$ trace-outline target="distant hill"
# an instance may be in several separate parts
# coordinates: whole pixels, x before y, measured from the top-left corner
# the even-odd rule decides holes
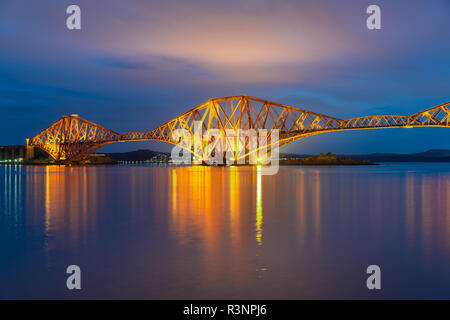
[[[152,160],[156,161],[160,160],[164,161],[170,159],[170,153],[160,152],[145,149],[141,149],[141,150],[134,151],[121,153],[108,153],[107,155],[111,157],[117,161],[147,161]]]
[[[351,158],[361,160],[366,160],[374,162],[450,162],[450,150],[440,149],[434,149],[423,152],[407,154],[385,153],[361,154],[339,154],[338,157],[343,158]],[[144,149],[146,150],[139,150],[130,152],[118,153],[110,153],[106,154],[117,161],[168,161],[170,158],[170,153],[153,151]],[[312,154],[304,154],[280,153],[280,159],[300,159],[313,156]]]
[[[331,153],[324,154],[323,153],[319,154],[321,155],[304,157],[299,159],[295,157],[283,157],[279,160],[281,165],[328,165],[326,166],[333,165],[374,165],[373,161],[367,160],[363,160],[346,157],[339,157]]]
[[[402,154],[392,153],[384,153],[362,154],[338,154],[338,157],[345,158],[350,158],[362,160],[368,160],[374,162],[450,162],[450,150],[442,149],[434,149],[419,153]],[[295,157],[302,158],[307,157],[312,155],[298,154],[300,155],[292,154],[280,154],[280,157]]]
[[[346,156],[362,160],[369,160],[375,162],[450,162],[450,150],[436,149],[418,153],[405,154],[385,153],[380,153],[353,155],[346,155]]]

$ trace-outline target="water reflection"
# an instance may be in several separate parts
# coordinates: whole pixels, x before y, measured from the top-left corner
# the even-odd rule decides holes
[[[240,167],[221,168],[200,166],[188,167],[129,167],[1,166],[0,171],[2,190],[0,195],[2,242],[0,274],[8,276],[9,294],[24,295],[17,287],[27,286],[29,268],[36,267],[35,276],[48,279],[50,270],[59,270],[75,260],[90,269],[93,285],[84,292],[88,295],[98,297],[195,298],[279,298],[368,297],[356,274],[367,264],[378,262],[390,271],[385,280],[395,289],[385,293],[386,297],[420,297],[423,292],[440,297],[446,296],[450,275],[450,165],[397,164],[372,167],[303,167],[281,168],[276,176],[263,176],[260,168]],[[46,293],[49,297],[64,295],[57,283],[49,283]],[[25,291],[40,297],[40,293],[31,286]]]
[[[261,166],[257,166],[257,181],[256,186],[257,190],[256,201],[256,240],[258,244],[258,245],[262,245],[262,220],[263,222],[262,210],[261,197],[262,199],[261,188]]]
[[[241,201],[240,184],[240,170],[233,166],[230,168],[229,179],[230,177],[229,190],[230,217],[231,240],[234,246],[238,245],[240,241],[240,233],[239,231],[241,227],[240,221],[241,217],[240,205]]]
[[[22,169],[22,166],[14,165],[1,166],[1,168],[3,181],[2,186],[3,191],[0,195],[0,206],[2,209],[2,214],[0,218],[2,222],[2,230],[5,231],[12,227],[18,230],[24,226],[25,220],[23,206],[23,198],[24,177]]]
[[[47,250],[51,250],[58,246],[64,247],[69,246],[75,247],[86,243],[88,233],[90,229],[95,229],[96,225],[97,177],[95,170],[90,170],[88,175],[88,167],[80,167],[76,168],[72,167],[54,165],[45,167],[45,230],[47,238]],[[29,173],[39,179],[40,168],[33,167],[36,171]]]

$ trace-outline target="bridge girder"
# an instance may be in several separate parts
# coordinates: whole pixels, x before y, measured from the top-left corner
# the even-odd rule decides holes
[[[56,160],[76,161],[82,159],[104,145],[115,142],[151,140],[156,140],[174,144],[179,143],[173,139],[173,132],[178,129],[184,129],[192,136],[196,135],[195,126],[195,121],[201,121],[201,135],[205,134],[208,129],[216,129],[225,135],[227,130],[264,130],[279,129],[279,146],[285,145],[290,142],[320,133],[345,130],[405,127],[418,127],[433,126],[448,127],[450,123],[450,101],[409,116],[393,115],[384,115],[368,116],[344,120],[297,108],[269,101],[247,96],[233,96],[230,97],[211,99],[148,132],[131,132],[120,134],[74,115],[63,117],[59,120],[30,140],[29,144],[41,148],[47,152]]]

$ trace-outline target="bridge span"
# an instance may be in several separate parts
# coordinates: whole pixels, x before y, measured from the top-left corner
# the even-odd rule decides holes
[[[279,146],[316,134],[344,130],[391,128],[400,127],[408,128],[417,127],[450,127],[450,101],[408,116],[398,115],[378,115],[347,119],[341,119],[269,101],[243,95],[211,99],[199,105],[150,131],[118,133],[82,118],[77,115],[64,116],[31,139],[27,140],[27,145],[40,148],[45,151],[57,161],[77,161],[81,160],[98,149],[110,143],[132,141],[154,140],[177,144],[172,138],[173,131],[177,129],[184,129],[194,135],[194,121],[202,121],[202,132],[211,129],[217,129],[224,133],[227,129],[268,129],[279,129]]]

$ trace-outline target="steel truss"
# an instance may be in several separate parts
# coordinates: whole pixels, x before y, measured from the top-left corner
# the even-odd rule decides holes
[[[76,161],[81,160],[99,148],[109,143],[131,141],[154,140],[162,141],[173,144],[179,143],[179,139],[174,139],[174,130],[185,130],[192,138],[196,135],[205,135],[211,128],[219,132],[225,137],[228,130],[242,131],[247,130],[265,130],[269,132],[266,146],[271,147],[270,130],[279,129],[279,146],[316,134],[342,130],[406,127],[406,128],[435,126],[440,127],[448,127],[450,118],[449,102],[428,109],[409,116],[391,115],[379,115],[362,117],[344,120],[297,108],[248,96],[233,96],[229,97],[212,99],[180,115],[152,130],[147,132],[130,132],[121,134],[117,133],[74,115],[65,116],[37,135],[29,141],[29,145],[38,147],[46,151],[57,161]],[[218,143],[216,138],[203,141],[202,148],[206,148],[214,143]],[[224,148],[236,149],[236,145],[224,138]],[[246,150],[237,157],[247,157],[250,151]],[[200,121],[201,125],[196,132],[195,121]]]

